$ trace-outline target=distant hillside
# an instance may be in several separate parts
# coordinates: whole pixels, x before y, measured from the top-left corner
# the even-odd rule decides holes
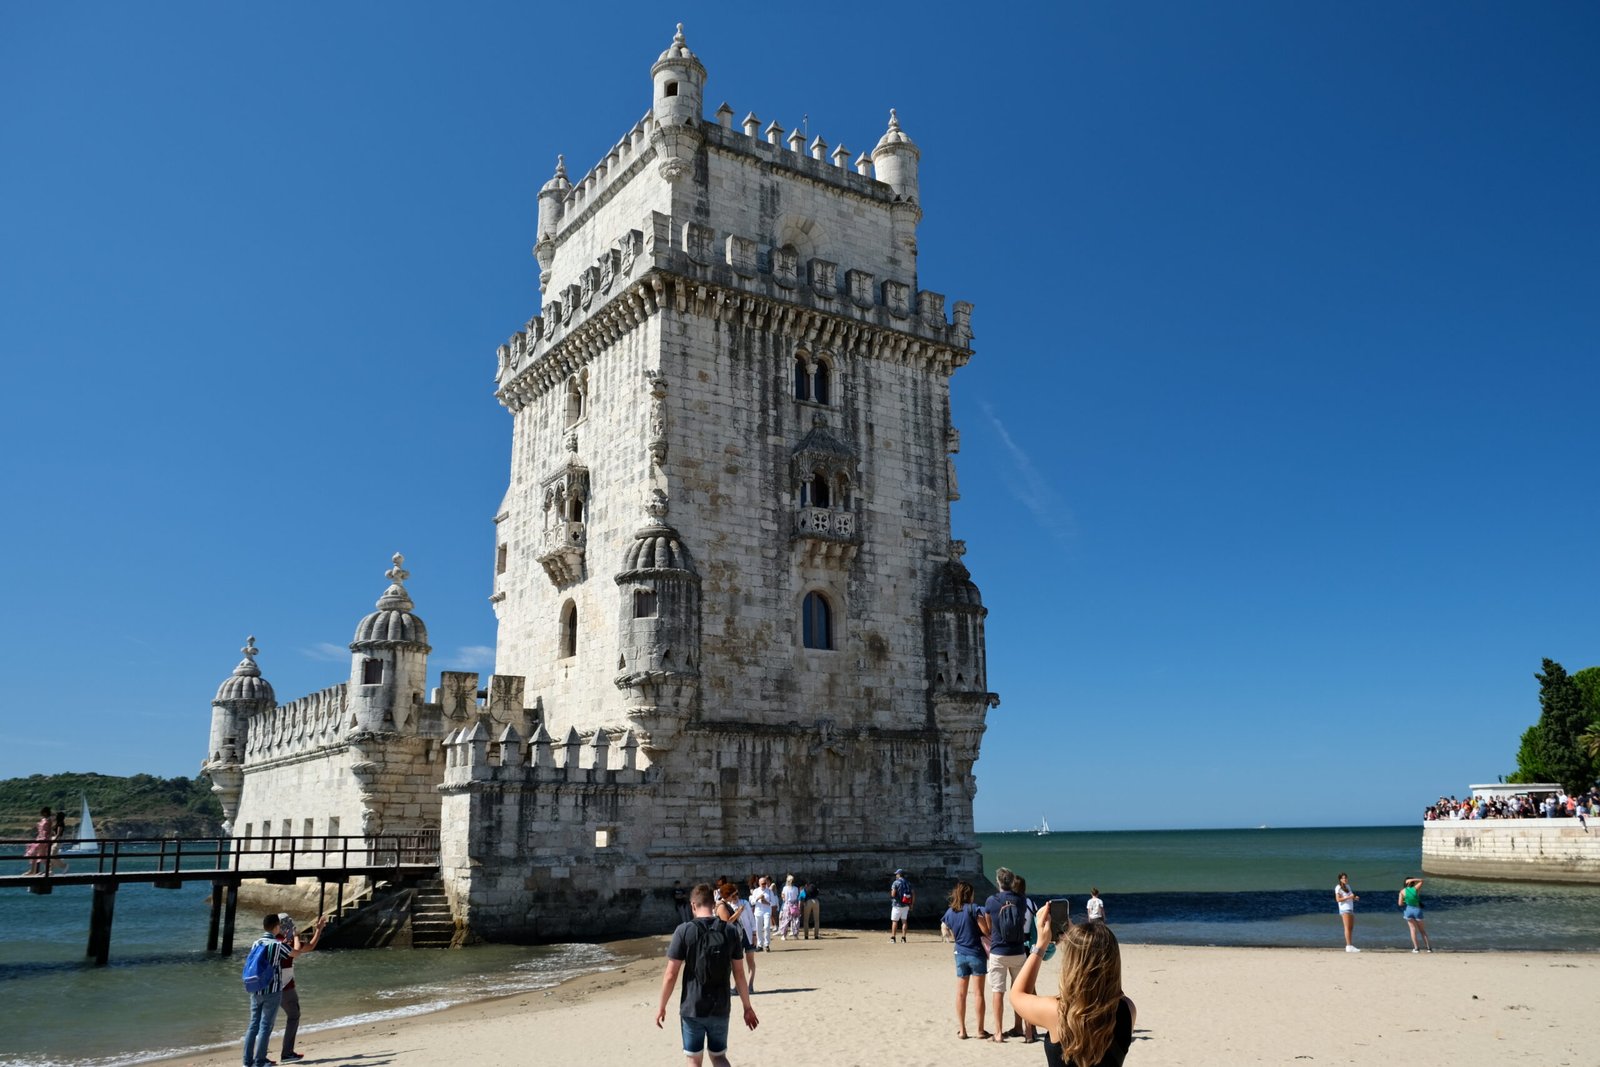
[[[75,837],[82,796],[87,796],[99,837],[155,837],[176,834],[188,836],[214,836],[220,832],[221,808],[206,779],[181,777],[163,778],[143,774],[123,777],[86,773],[67,773],[0,780],[0,837],[31,837],[41,808],[47,805],[67,812],[67,836]]]

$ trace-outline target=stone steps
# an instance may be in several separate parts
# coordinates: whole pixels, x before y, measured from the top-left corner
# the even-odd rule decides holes
[[[410,909],[412,944],[413,948],[451,948],[456,933],[454,917],[443,889],[442,882],[432,881],[418,884]]]

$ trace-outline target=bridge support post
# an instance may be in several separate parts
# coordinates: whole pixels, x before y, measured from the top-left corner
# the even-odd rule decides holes
[[[223,956],[231,956],[233,949],[234,936],[238,891],[238,884],[224,886],[222,890],[226,895],[226,900],[223,917],[222,941],[220,951]]]
[[[220,923],[223,903],[223,896],[226,891],[226,887],[223,883],[213,882],[213,891],[211,895],[206,951],[214,951],[218,948]]]
[[[117,888],[117,882],[94,882],[91,907],[90,928],[86,955],[94,960],[95,966],[104,966],[108,962]]]

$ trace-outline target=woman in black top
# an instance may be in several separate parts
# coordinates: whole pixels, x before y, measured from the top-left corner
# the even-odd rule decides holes
[[[1103,921],[1067,927],[1060,937],[1061,979],[1058,995],[1040,995],[1034,991],[1042,959],[1052,941],[1049,903],[1038,913],[1037,924],[1041,937],[1020,971],[1011,994],[1014,1009],[1022,1018],[1045,1032],[1046,1063],[1051,1067],[1121,1067],[1132,1040],[1136,1010],[1132,1002],[1122,994],[1119,946],[1109,927]]]

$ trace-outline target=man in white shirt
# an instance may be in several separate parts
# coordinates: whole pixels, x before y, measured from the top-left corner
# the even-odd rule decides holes
[[[758,888],[751,896],[758,928],[759,948],[763,951],[769,951],[773,925],[773,916],[779,903],[779,899],[769,876],[762,876],[759,880]]]

